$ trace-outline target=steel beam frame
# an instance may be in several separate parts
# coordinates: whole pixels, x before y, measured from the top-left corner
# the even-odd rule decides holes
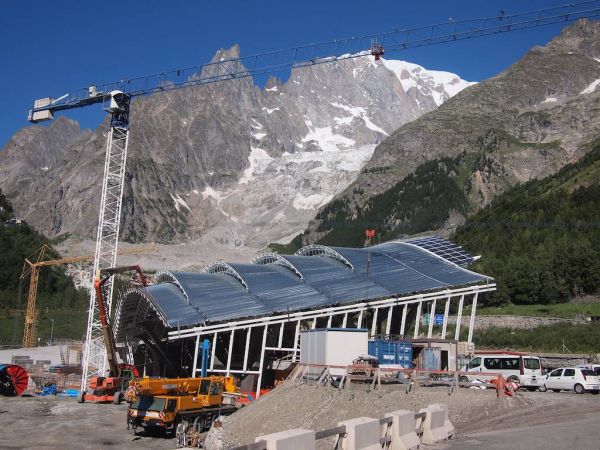
[[[290,353],[292,362],[297,362],[300,349],[299,335],[302,321],[309,321],[309,327],[314,330],[318,318],[327,317],[329,327],[335,314],[343,314],[344,318],[343,327],[347,327],[347,316],[358,312],[359,318],[356,328],[362,328],[362,314],[373,306],[367,302],[355,305],[346,305],[345,309],[332,311],[332,308],[302,313],[295,313],[283,316],[258,319],[253,323],[236,322],[222,325],[218,328],[214,326],[210,326],[194,328],[193,334],[185,334],[186,330],[173,331],[170,335],[169,340],[186,339],[194,339],[198,346],[202,339],[212,335],[213,344],[209,371],[214,373],[237,374],[259,374],[256,396],[260,396],[260,385],[264,368],[265,352],[270,351]],[[406,326],[407,314],[409,305],[417,303],[417,312],[414,335],[414,339],[419,337],[419,323],[423,305],[430,302],[430,313],[433,318],[438,300],[445,300],[444,317],[444,324],[447,324],[451,299],[459,299],[459,312],[462,311],[465,295],[472,295],[476,306],[478,293],[496,290],[494,285],[482,285],[450,291],[444,291],[432,296],[422,295],[404,299],[398,298],[392,298],[376,306],[370,331],[374,335],[377,329],[376,322],[380,308],[387,308],[387,314],[386,335],[390,332],[394,308],[402,308],[402,316],[400,330],[402,336]],[[263,332],[260,357],[258,370],[253,367],[248,367],[248,358],[251,334],[253,328],[262,328]],[[241,369],[232,369],[231,362],[233,347],[233,337],[236,331],[246,330],[243,365]],[[215,368],[215,350],[219,332],[230,334],[229,351],[224,368]],[[285,330],[286,323],[295,323],[294,330],[294,347],[283,347],[286,334],[291,336],[291,330]],[[270,325],[277,334],[277,346],[266,346],[266,338]],[[198,353],[195,351],[192,375],[198,374]],[[427,338],[432,336],[432,318],[427,333]],[[474,322],[475,313],[470,314]],[[442,334],[446,332],[443,327]]]

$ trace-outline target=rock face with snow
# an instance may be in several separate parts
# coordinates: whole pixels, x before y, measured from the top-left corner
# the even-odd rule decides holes
[[[375,61],[370,55],[294,70],[286,83],[271,78],[263,89],[244,79],[166,92],[135,100],[132,104],[130,145],[123,210],[122,239],[132,241],[178,242],[201,237],[227,245],[260,248],[269,242],[287,238],[303,230],[318,209],[351,183],[371,156],[376,146],[401,125],[416,119],[471,84],[450,73],[430,71],[414,64],[390,60]],[[92,134],[79,131],[72,122],[60,119],[48,127],[28,127],[16,134],[0,154],[0,186],[9,196],[19,214],[50,236],[69,232],[94,237],[97,218],[107,122]],[[238,48],[217,52],[215,59],[238,56]],[[23,159],[24,154],[40,156],[40,160]],[[50,153],[44,142],[51,140],[55,146]]]
[[[366,216],[374,198],[389,195],[398,189],[398,183],[426,161],[444,157],[459,158],[459,174],[450,174],[474,210],[488,203],[507,187],[535,178],[540,178],[552,174],[568,163],[578,159],[590,149],[590,145],[600,134],[600,23],[581,20],[571,25],[546,46],[533,48],[520,60],[500,74],[461,92],[435,110],[399,128],[376,148],[372,157],[356,180],[318,214],[320,218],[312,222],[304,239],[307,243],[325,238],[338,224],[354,219],[359,211]],[[411,217],[390,217],[387,221],[410,221]],[[424,205],[404,205],[406,209],[416,211]],[[461,222],[455,217],[453,223]]]

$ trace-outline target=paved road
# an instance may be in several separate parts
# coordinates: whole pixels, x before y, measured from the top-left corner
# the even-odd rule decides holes
[[[579,449],[600,450],[600,414],[570,422],[521,428],[517,428],[458,436],[450,441],[425,448],[430,449],[493,450],[522,450]]]

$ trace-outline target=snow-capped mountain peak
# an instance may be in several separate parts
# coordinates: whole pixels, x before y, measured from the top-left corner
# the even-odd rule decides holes
[[[412,89],[419,90],[422,94],[433,98],[437,106],[441,105],[445,101],[467,87],[477,83],[471,82],[462,79],[457,75],[450,72],[426,69],[419,65],[401,60],[389,60],[381,58],[381,64],[395,74],[407,93]]]

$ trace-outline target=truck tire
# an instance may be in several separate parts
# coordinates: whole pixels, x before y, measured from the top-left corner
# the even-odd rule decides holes
[[[546,384],[539,386],[538,389],[539,392],[545,392],[547,391],[547,387],[544,385]]]
[[[118,405],[120,405],[123,399],[123,393],[122,391],[118,391],[114,394],[113,399],[113,404]]]
[[[187,433],[189,426],[188,421],[181,421],[175,426],[175,430],[174,434],[176,439],[177,448],[187,447]]]
[[[469,378],[468,377],[463,375],[459,377],[459,382],[465,383],[469,382]]]
[[[85,398],[86,392],[84,391],[80,391],[77,396],[77,402],[79,403],[83,403],[85,402]]]
[[[584,385],[579,384],[575,384],[574,389],[575,393],[579,394],[583,394],[585,390],[583,386]]]

